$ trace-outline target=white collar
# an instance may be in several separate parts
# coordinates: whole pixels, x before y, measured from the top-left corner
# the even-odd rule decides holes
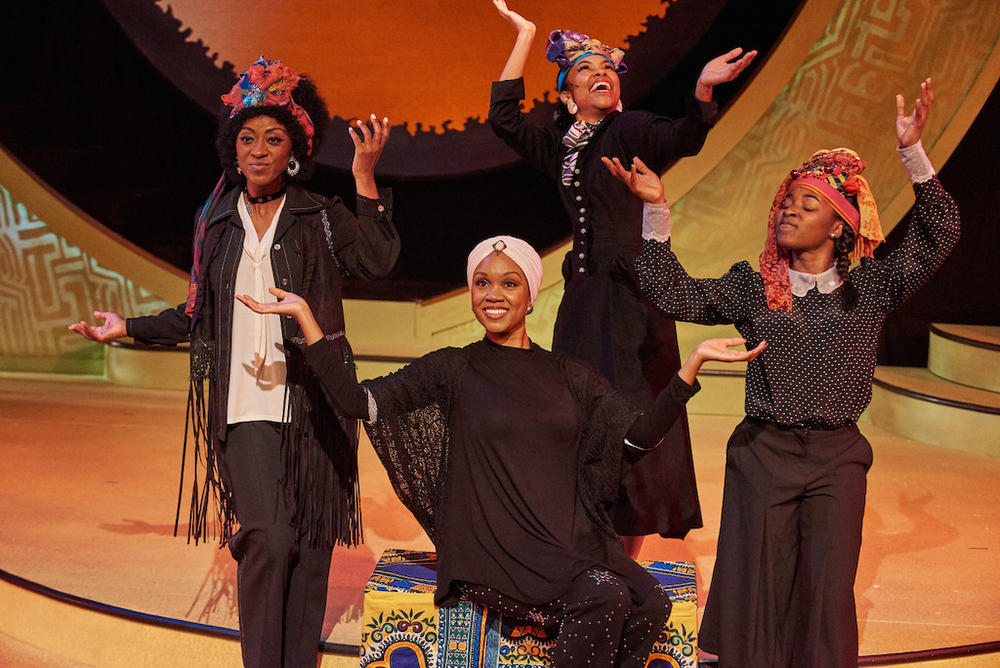
[[[835,265],[820,274],[813,274],[797,271],[789,268],[789,277],[793,296],[804,297],[814,286],[821,294],[829,294],[842,285],[843,281]]]

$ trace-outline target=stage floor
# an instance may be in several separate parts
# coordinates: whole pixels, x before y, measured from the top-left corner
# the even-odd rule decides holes
[[[186,393],[123,388],[98,379],[0,374],[0,569],[55,589],[123,608],[236,629],[235,565],[228,552],[212,544],[196,547],[172,536]],[[868,425],[861,425],[876,453],[871,471],[861,561],[856,586],[862,655],[881,654],[1000,640],[1000,460],[922,445]],[[380,553],[387,547],[430,549],[430,543],[394,495],[366,439],[360,452],[366,543],[359,549],[336,549],[330,581],[324,635],[329,642],[356,645],[360,639],[362,589]],[[641,558],[691,560],[697,564],[700,603],[703,607],[713,565],[721,499],[725,443],[738,417],[694,415],[690,420],[705,526],[682,541],[648,538]]]

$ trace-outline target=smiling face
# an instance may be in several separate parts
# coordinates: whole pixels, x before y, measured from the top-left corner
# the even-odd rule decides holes
[[[529,347],[525,327],[525,317],[531,301],[528,282],[519,266],[504,253],[491,253],[475,268],[470,290],[472,307],[475,317],[485,329],[487,338],[497,344],[518,347]]]
[[[833,255],[833,238],[840,236],[844,223],[837,215],[832,206],[826,199],[804,186],[797,186],[790,191],[785,198],[777,221],[776,234],[777,242],[780,247],[794,254],[822,251],[828,247],[831,259]]]
[[[249,119],[242,127],[236,137],[236,158],[239,169],[246,180],[248,194],[252,196],[262,196],[280,190],[283,184],[285,171],[292,153],[292,141],[284,125],[268,115],[261,115]]]
[[[602,56],[589,55],[574,63],[567,75],[563,90],[560,94],[560,99],[565,103],[571,99],[578,107],[577,118],[593,122],[601,120],[611,112],[617,109],[620,98],[620,80],[614,64]]]

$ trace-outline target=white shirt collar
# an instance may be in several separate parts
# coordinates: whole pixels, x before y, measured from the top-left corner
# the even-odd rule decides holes
[[[797,271],[789,268],[789,277],[793,296],[804,297],[814,286],[821,294],[829,294],[842,285],[843,281],[835,265],[829,269],[819,274],[813,274]]]

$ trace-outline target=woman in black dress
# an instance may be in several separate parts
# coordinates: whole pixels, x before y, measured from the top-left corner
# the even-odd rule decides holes
[[[680,365],[674,322],[641,298],[632,267],[641,245],[641,204],[599,164],[600,156],[616,156],[628,160],[637,155],[659,173],[678,158],[698,153],[718,112],[711,93],[714,85],[733,80],[754,58],[756,51],[741,56],[738,48],[708,63],[699,77],[694,96],[687,101],[687,116],[676,121],[646,111],[621,111],[619,80],[624,53],[571,30],[550,33],[547,56],[560,67],[557,83],[560,105],[554,125],[537,126],[527,122],[519,106],[524,96],[523,71],[535,33],[535,25],[507,7],[503,0],[494,0],[497,10],[517,30],[516,42],[498,81],[493,83],[488,119],[495,132],[527,162],[555,180],[572,225],[572,246],[563,263],[565,291],[555,323],[553,350],[590,362],[615,388],[639,407],[649,407]],[[683,537],[689,529],[701,526],[686,417],[682,415],[666,438],[681,447],[666,448],[626,469],[613,517],[616,530],[626,538],[630,553],[636,557],[644,534]]]
[[[474,314],[485,329],[485,338],[464,348],[446,348],[426,355],[394,374],[357,384],[348,344],[341,333],[324,335],[303,299],[289,292],[272,290],[279,302],[265,305],[247,297],[239,298],[256,312],[294,315],[303,330],[305,359],[343,415],[366,418],[368,432],[398,495],[424,527],[439,552],[435,603],[448,606],[463,595],[512,616],[559,628],[554,654],[555,666],[642,666],[669,612],[669,599],[648,573],[627,556],[607,514],[617,495],[621,461],[655,448],[697,387],[696,372],[704,360],[752,359],[764,345],[745,353],[728,349],[743,339],[710,340],[700,344],[646,413],[641,413],[586,365],[567,356],[543,350],[529,340],[524,326],[541,279],[541,259],[526,242],[507,236],[485,240],[470,255],[467,272]]]
[[[903,96],[897,96],[896,129],[900,154],[917,196],[901,245],[883,258],[872,259],[873,248],[883,239],[874,199],[861,173],[865,163],[849,149],[820,150],[785,179],[774,198],[760,273],[741,261],[719,279],[692,279],[669,248],[669,221],[659,177],[636,161],[630,171],[611,159],[609,168],[647,202],[643,251],[635,266],[645,294],[671,318],[705,324],[732,323],[750,343],[767,338],[768,350],[748,365],[746,380],[746,417],[729,440],[718,554],[699,639],[701,647],[718,654],[721,666],[830,667],[857,666],[858,636],[853,587],[858,563],[871,447],[855,423],[869,402],[879,334],[885,317],[918,289],[943,262],[959,238],[959,210],[936,176],[919,140],[934,96],[927,78],[911,115],[905,114]]]
[[[280,62],[260,59],[222,99],[228,106],[221,118],[215,147],[225,174],[198,218],[188,302],[153,316],[126,319],[112,312],[95,312],[104,324],[75,323],[69,328],[91,340],[105,342],[131,335],[139,343],[170,345],[191,341],[191,389],[188,418],[194,426],[196,469],[202,475],[190,487],[189,537],[197,541],[218,535],[237,561],[237,591],[243,659],[246,666],[315,667],[326,604],[327,581],[334,544],[356,545],[361,537],[355,423],[340,420],[317,387],[291,340],[300,335],[293,320],[265,319],[235,306],[235,293],[253,291],[261,299],[269,298],[266,287],[279,285],[297,289],[329,331],[343,330],[342,272],[373,279],[389,273],[398,257],[399,239],[391,221],[390,198],[381,199],[372,173],[388,134],[387,119],[351,129],[355,144],[354,173],[357,190],[356,217],[338,197],[327,199],[300,186],[313,172],[313,159],[328,120],[327,108],[312,81]]]

